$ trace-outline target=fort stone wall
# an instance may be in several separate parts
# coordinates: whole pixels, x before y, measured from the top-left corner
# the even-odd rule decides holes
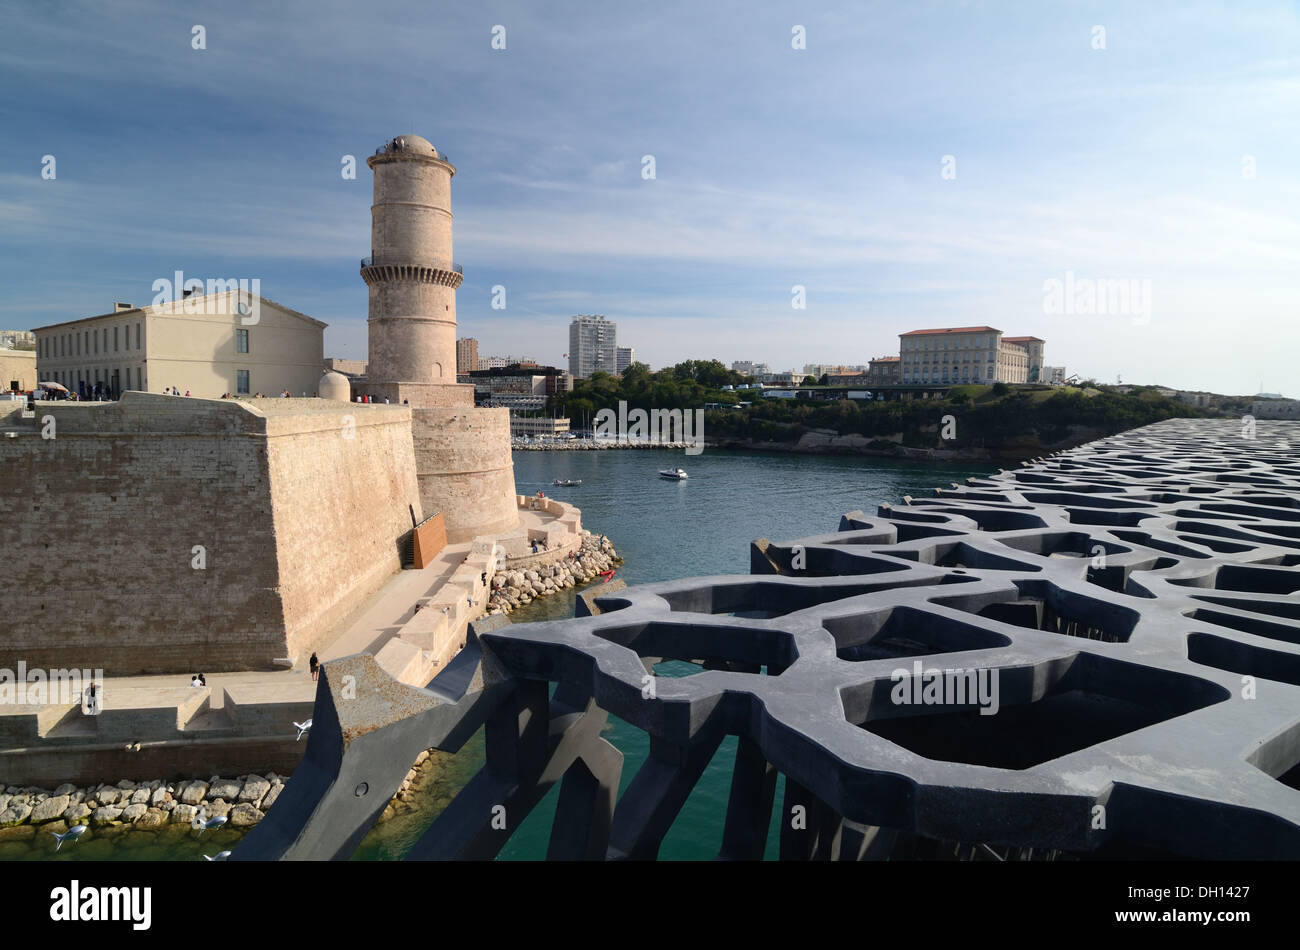
[[[461,409],[423,408],[411,410],[413,438],[421,501],[426,515],[443,512],[448,543],[459,543],[481,535],[505,533],[517,529],[519,523],[509,436],[509,409]]]
[[[107,675],[274,668],[276,660],[310,647],[328,623],[358,603],[399,567],[397,543],[419,509],[407,408],[346,406],[319,400],[266,400],[255,404],[127,392],[117,404],[38,403],[34,419],[22,419],[22,404],[0,407],[0,546],[9,560],[0,621],[0,666],[103,668]],[[355,415],[354,437],[343,438],[344,415]]]

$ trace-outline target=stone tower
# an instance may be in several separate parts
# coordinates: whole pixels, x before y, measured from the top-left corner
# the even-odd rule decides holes
[[[456,382],[456,291],[463,279],[461,268],[453,262],[450,187],[456,169],[425,138],[407,134],[390,140],[366,161],[374,173],[371,256],[362,260],[360,273],[369,290],[369,349],[366,379],[355,386],[354,392],[412,407],[412,433],[424,516],[443,513],[449,543],[512,531],[519,526],[510,449],[508,409],[474,409],[474,386]]]

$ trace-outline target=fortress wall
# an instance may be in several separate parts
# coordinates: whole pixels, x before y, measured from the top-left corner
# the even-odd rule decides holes
[[[449,544],[465,541],[479,535],[506,532],[518,527],[518,519],[509,436],[509,411],[505,409],[456,409],[426,408],[412,410],[412,430],[421,499],[425,515],[443,512]]]
[[[0,438],[0,547],[7,555],[8,569],[0,618],[0,666],[13,669],[20,658],[30,666],[103,668],[108,674],[266,668],[274,657],[285,655],[284,623],[275,553],[264,433],[265,419],[234,403],[130,392],[117,404],[42,403],[14,438]],[[54,439],[42,439],[39,428],[47,415],[55,420]],[[193,568],[195,545],[204,547],[205,569]],[[21,421],[10,413],[4,421],[12,426]]]
[[[16,437],[0,436],[0,548],[7,554],[8,570],[0,607],[0,666],[103,668],[107,674],[274,669],[273,661],[310,648],[327,629],[399,568],[398,539],[412,524],[408,504],[420,509],[406,409],[298,399],[259,401],[258,405],[130,392],[117,403],[39,403],[35,419],[23,420],[12,409],[0,418]],[[42,439],[39,427],[47,415],[55,419],[55,439]],[[354,440],[342,437],[345,414],[355,416]],[[193,567],[195,545],[203,546],[204,569]]]
[[[417,520],[423,520],[410,428],[411,409],[394,405],[359,405],[333,402],[331,410],[269,418],[268,439],[270,481],[274,506],[275,540],[282,576],[280,592],[284,605],[290,654],[302,658],[322,646],[329,630],[401,568],[399,542]]]

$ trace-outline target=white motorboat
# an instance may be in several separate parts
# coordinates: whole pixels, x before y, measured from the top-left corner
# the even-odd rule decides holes
[[[658,471],[661,477],[676,480],[683,480],[688,478],[688,474],[680,467],[675,469],[667,469]]]

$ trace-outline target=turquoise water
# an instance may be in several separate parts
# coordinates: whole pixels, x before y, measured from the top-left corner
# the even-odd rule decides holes
[[[609,451],[605,452],[525,452],[514,454],[517,489],[521,494],[541,491],[582,508],[584,527],[607,534],[625,561],[618,575],[630,585],[701,575],[749,573],[749,542],[761,537],[784,541],[837,530],[841,514],[860,508],[870,516],[881,502],[897,502],[905,494],[920,496],[972,475],[988,475],[987,467],[924,465],[889,460],[711,451],[693,458],[680,452]],[[658,856],[672,860],[714,859],[720,847],[737,739],[729,736],[720,747],[665,838]],[[558,784],[522,825],[502,852],[501,859],[543,859],[559,788]],[[620,791],[626,788],[649,752],[646,734],[613,717],[604,736],[625,754]],[[576,592],[564,592],[510,615],[515,623],[571,616]],[[774,859],[778,845],[777,825],[784,788],[784,778],[778,780],[766,855]],[[680,465],[691,477],[679,483],[656,477],[657,469]],[[688,675],[699,668],[675,662],[662,664],[655,671],[661,675]],[[553,479],[582,478],[583,485],[573,488],[551,487]]]
[[[871,516],[877,505],[989,472],[988,467],[923,464],[876,459],[712,451],[693,457],[678,451],[619,450],[594,452],[518,452],[513,455],[518,493],[542,492],[581,507],[584,527],[606,534],[626,561],[617,574],[630,585],[703,575],[748,573],[750,541],[763,537],[784,541],[837,530],[840,514],[860,508]],[[198,837],[186,827],[170,826],[159,831],[89,832],[82,841],[53,854],[53,839],[40,832],[30,841],[0,841],[0,860],[196,860],[234,846],[242,833],[231,829]],[[484,761],[481,733],[456,755],[444,755],[421,777],[412,807],[371,831],[355,857],[360,860],[390,860],[400,857]],[[666,859],[713,859],[719,850],[736,740],[724,741],[666,837],[659,857]],[[501,854],[501,859],[543,859],[558,790],[558,784],[522,825]],[[624,753],[621,787],[625,788],[648,753],[645,734],[613,718],[604,736]],[[510,616],[515,623],[573,616],[574,590],[534,603]],[[784,786],[779,781],[767,854],[774,857],[777,843],[776,824]],[[683,466],[691,477],[679,483],[657,477],[658,469]],[[668,662],[657,670],[661,675],[685,675],[696,668]],[[582,486],[567,488],[551,486],[554,479],[582,479]]]

